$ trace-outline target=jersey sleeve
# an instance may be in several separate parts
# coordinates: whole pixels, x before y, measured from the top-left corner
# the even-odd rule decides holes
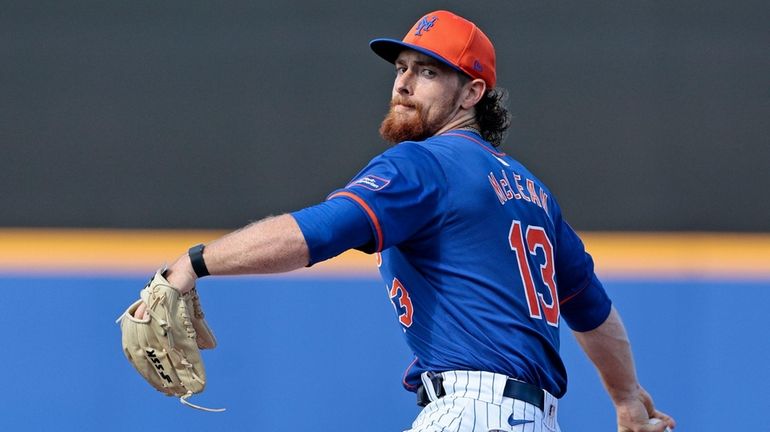
[[[564,221],[559,219],[557,227],[558,245],[556,264],[561,314],[571,329],[581,332],[592,330],[604,322],[609,315],[612,303],[601,282],[595,274],[593,258],[585,250],[584,244],[572,228]]]
[[[340,200],[331,200],[291,213],[303,234],[309,251],[310,259],[309,266],[333,257],[349,249],[363,247],[374,242],[368,218],[356,204],[350,201],[338,199]]]
[[[446,180],[443,170],[434,156],[417,143],[405,142],[394,147],[372,160],[345,188],[337,190],[329,196],[328,200],[343,199],[355,203],[367,217],[374,242],[359,249],[369,253],[378,252],[411,239],[422,236],[428,236],[438,228],[438,221],[442,214],[440,204]]]

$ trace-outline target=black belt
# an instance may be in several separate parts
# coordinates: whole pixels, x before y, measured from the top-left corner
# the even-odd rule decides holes
[[[503,392],[503,396],[529,403],[543,410],[544,406],[544,395],[543,390],[534,385],[511,379],[508,379]],[[443,378],[439,375],[435,375],[431,379],[437,397],[440,398],[447,394],[443,386]],[[431,402],[424,386],[420,385],[417,391],[417,404],[422,407],[426,406]]]

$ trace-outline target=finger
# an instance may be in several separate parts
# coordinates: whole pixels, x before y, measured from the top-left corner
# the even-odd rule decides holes
[[[676,427],[676,421],[670,416],[660,411],[656,410],[653,416],[652,417],[656,419],[659,419],[665,424],[672,429]]]
[[[137,308],[133,314],[134,318],[139,319],[146,319],[149,314],[147,312],[147,307],[146,305],[143,301]]]
[[[639,424],[635,424],[631,427],[619,426],[618,428],[618,432],[665,432],[666,425],[662,422],[657,424],[645,424],[641,425]]]
[[[653,428],[649,429],[645,429],[643,430],[648,430],[651,432],[667,432],[671,430],[668,427],[667,423],[660,419],[656,418],[651,418],[648,422],[648,424]]]

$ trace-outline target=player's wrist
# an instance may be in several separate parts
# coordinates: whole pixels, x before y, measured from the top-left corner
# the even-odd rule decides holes
[[[642,395],[643,389],[635,379],[632,383],[617,382],[613,384],[605,381],[607,392],[616,408],[622,406],[633,405],[644,399],[644,395]],[[631,381],[629,378],[627,381]]]
[[[192,267],[188,254],[184,254],[175,261],[168,269],[165,275],[166,279],[170,284],[174,288],[182,293],[190,292],[194,288],[197,277]]]
[[[191,265],[192,269],[195,274],[197,278],[201,278],[210,275],[210,274],[203,255],[205,247],[204,243],[201,243],[191,247],[188,251],[188,255]]]

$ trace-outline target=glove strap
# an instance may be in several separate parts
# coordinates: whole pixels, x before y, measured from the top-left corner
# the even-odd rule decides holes
[[[188,250],[188,255],[190,259],[193,269],[197,277],[200,278],[210,275],[204,260],[203,256],[204,244],[199,244],[192,247]]]

